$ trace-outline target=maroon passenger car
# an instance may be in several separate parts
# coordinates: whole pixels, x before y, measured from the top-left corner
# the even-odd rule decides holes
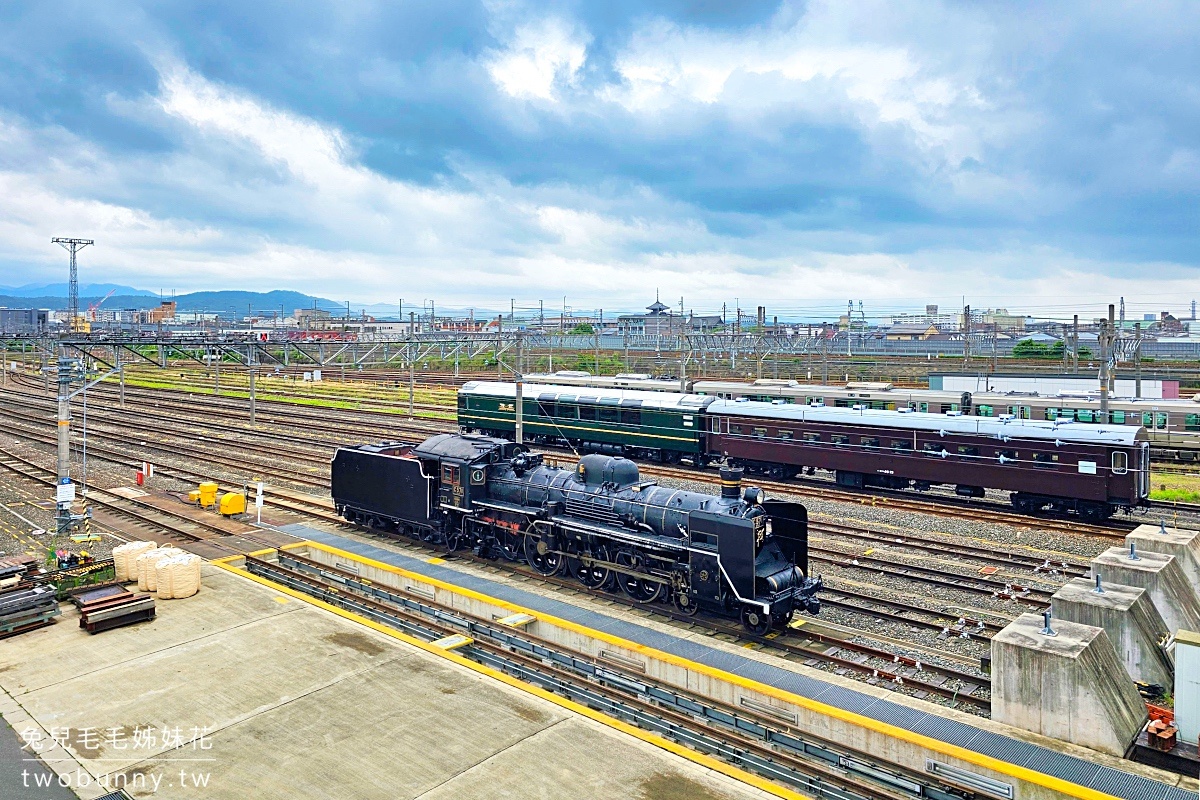
[[[936,484],[953,485],[961,496],[982,496],[985,489],[1011,491],[1011,503],[1026,514],[1048,507],[1094,519],[1109,517],[1116,510],[1146,505],[1149,488],[1149,444],[1145,428],[995,418],[738,401],[717,401],[707,408],[708,452],[752,471],[785,478],[808,468],[835,471],[838,484],[851,487],[875,486],[924,490]]]

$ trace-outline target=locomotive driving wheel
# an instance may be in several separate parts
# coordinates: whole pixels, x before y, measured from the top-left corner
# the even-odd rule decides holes
[[[690,593],[684,590],[676,591],[676,593],[672,600],[673,605],[677,611],[688,616],[694,616],[698,611],[698,604],[695,598],[692,597]]]
[[[649,603],[659,599],[665,587],[663,583],[634,576],[622,572],[617,579],[621,588],[630,598],[640,603]],[[629,570],[645,573],[648,568],[645,557],[640,553],[630,550],[622,550],[617,553],[616,560],[617,564]]]
[[[581,559],[576,562],[573,558],[572,563],[578,565],[574,576],[588,588],[597,589],[608,588],[612,584],[613,572],[608,568],[595,563],[587,563]],[[605,546],[599,545],[593,552],[592,557],[599,561],[609,562],[610,558],[608,550]]]
[[[550,551],[545,545],[544,540],[533,535],[526,534],[524,544],[525,556],[530,566],[543,575],[550,576],[557,574],[563,566],[564,560],[562,554]]]
[[[771,616],[754,607],[746,606],[742,608],[741,617],[741,621],[744,628],[749,632],[757,636],[762,636],[769,632],[772,622]]]

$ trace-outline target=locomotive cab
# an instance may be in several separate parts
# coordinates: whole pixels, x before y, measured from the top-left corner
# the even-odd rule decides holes
[[[807,565],[807,512],[802,505],[785,501],[769,500],[754,505],[743,515],[693,510],[689,516],[691,586],[687,596],[698,605],[739,610],[743,624],[751,632],[762,635],[774,624],[787,624],[797,608],[813,614],[820,612],[820,602],[816,595],[822,582],[808,578],[800,565]]]
[[[516,444],[482,436],[443,434],[430,438],[413,449],[413,455],[421,461],[426,474],[434,478],[436,503],[439,509],[471,512],[473,500],[486,499],[488,475],[492,465],[511,460],[522,448]]]

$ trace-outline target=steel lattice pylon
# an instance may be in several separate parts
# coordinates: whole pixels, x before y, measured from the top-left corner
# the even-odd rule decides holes
[[[52,243],[57,243],[64,247],[70,254],[69,301],[69,307],[68,330],[75,331],[79,323],[78,281],[77,270],[77,252],[84,247],[94,244],[94,240],[58,237],[52,239]]]

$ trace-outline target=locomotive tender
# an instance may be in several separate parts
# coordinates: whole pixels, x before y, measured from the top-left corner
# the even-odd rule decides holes
[[[636,464],[624,458],[598,454],[585,455],[573,470],[546,465],[543,456],[505,439],[478,435],[440,434],[420,444],[390,443],[338,448],[331,466],[331,491],[337,512],[348,521],[445,545],[448,550],[471,549],[482,554],[526,561],[542,575],[567,573],[592,589],[618,588],[640,604],[667,601],[689,616],[701,608],[739,618],[748,630],[761,636],[774,625],[786,625],[797,609],[817,614],[822,581],[808,576],[807,512],[801,504],[766,499],[757,487],[740,488],[741,468],[723,468],[720,496],[666,488],[640,478]]]
[[[1066,420],[1036,421],[1009,417],[981,418],[950,412],[943,414],[731,400],[709,396],[536,384],[527,388],[523,405],[524,434],[533,442],[567,442],[579,447],[676,463],[685,457],[698,467],[715,460],[780,479],[817,469],[832,470],[841,486],[928,489],[935,485],[952,485],[960,495],[979,497],[988,489],[1008,491],[1014,508],[1027,514],[1048,508],[1096,520],[1146,505],[1149,492],[1149,446],[1145,429],[1129,425],[1083,425]],[[465,430],[511,438],[515,427],[515,384],[471,381],[459,389],[459,425]]]

